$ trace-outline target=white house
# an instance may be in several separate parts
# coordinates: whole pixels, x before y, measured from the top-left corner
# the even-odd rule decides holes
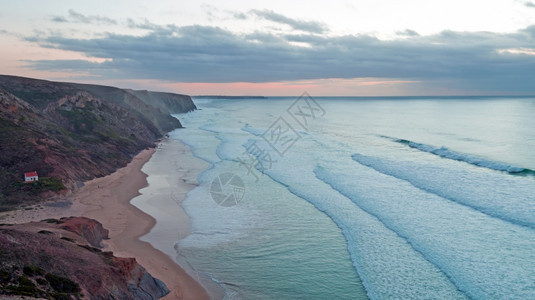
[[[32,172],[28,172],[24,173],[25,178],[25,182],[31,182],[38,181],[38,175],[36,171]]]

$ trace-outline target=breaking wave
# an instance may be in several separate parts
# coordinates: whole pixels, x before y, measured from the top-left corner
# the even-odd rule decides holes
[[[535,171],[530,169],[510,165],[506,163],[498,162],[483,158],[475,155],[458,152],[449,149],[445,147],[439,147],[415,142],[410,140],[389,138],[398,143],[403,144],[418,150],[436,155],[440,157],[468,163],[476,166],[494,170],[506,172],[513,175],[528,175],[535,176]]]

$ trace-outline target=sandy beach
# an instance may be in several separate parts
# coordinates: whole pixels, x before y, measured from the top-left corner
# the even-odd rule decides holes
[[[137,154],[128,165],[112,174],[86,182],[82,188],[66,199],[44,205],[35,206],[31,209],[8,212],[0,214],[0,221],[12,223],[22,223],[50,218],[57,218],[69,216],[82,216],[95,219],[102,223],[110,232],[110,239],[103,242],[105,250],[111,250],[118,256],[133,257],[155,277],[163,281],[172,292],[162,299],[211,299],[206,290],[174,261],[173,245],[179,238],[189,234],[189,224],[187,216],[181,208],[180,203],[185,197],[186,193],[195,186],[196,173],[189,169],[180,165],[183,160],[185,165],[192,163],[187,160],[193,157],[186,146],[177,141],[163,140],[156,149],[147,149]],[[162,183],[156,174],[151,180],[151,190],[157,190],[160,185],[169,186],[162,195],[173,203],[172,209],[165,205],[162,210],[172,215],[172,228],[166,220],[171,218],[162,219],[163,227],[157,227],[158,231],[169,232],[172,236],[160,237],[157,243],[164,251],[155,248],[151,239],[140,240],[140,237],[150,232],[157,223],[155,219],[129,202],[134,198],[141,195],[139,191],[148,185],[147,176],[141,169],[155,153],[156,160],[165,164],[165,157],[158,157],[162,148],[171,145],[180,153],[188,153],[192,157],[187,157],[175,154],[166,154],[175,157],[172,165],[167,164],[175,169],[174,182],[166,181]],[[145,203],[145,208],[154,210],[158,205],[149,206]],[[162,198],[153,195],[150,199],[157,201]],[[157,170],[158,163],[147,166]]]

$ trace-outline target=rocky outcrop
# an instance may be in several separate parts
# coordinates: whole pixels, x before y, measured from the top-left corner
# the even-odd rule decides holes
[[[104,86],[54,82],[18,77],[0,75],[0,147],[0,211],[12,209],[22,205],[35,203],[45,196],[60,192],[65,193],[78,187],[80,182],[107,175],[124,166],[140,151],[151,146],[166,133],[181,126],[180,122],[169,114],[188,111],[195,107],[188,96],[161,93],[147,92],[151,100],[137,98],[136,93],[118,88]],[[43,180],[33,185],[21,184],[23,172],[36,171]]]
[[[61,220],[62,224],[61,224],[60,228],[77,234],[85,239],[91,246],[96,247],[101,247],[101,241],[109,238],[109,232],[107,229],[103,228],[102,224],[92,219],[87,218],[83,217],[72,217],[68,218],[62,218]]]
[[[0,225],[0,299],[5,295],[20,295],[40,298],[57,299],[85,298],[90,299],[158,299],[169,293],[167,287],[159,280],[153,277],[133,258],[124,258],[116,257],[110,252],[105,252],[90,245],[102,242],[95,237],[103,236],[102,226],[96,221],[85,218],[65,218],[60,220],[52,219],[25,224],[9,225]],[[96,238],[91,242],[77,232],[81,232],[85,235]],[[76,232],[67,229],[72,229]]]
[[[138,299],[143,300],[145,299],[150,300],[154,299],[152,295],[159,295],[163,296],[169,292],[164,283],[157,279],[152,277],[142,266],[138,264],[134,258],[124,258],[114,257],[114,263],[119,266],[120,271],[127,281],[128,288],[133,297],[132,299]],[[165,292],[163,295],[161,291]]]

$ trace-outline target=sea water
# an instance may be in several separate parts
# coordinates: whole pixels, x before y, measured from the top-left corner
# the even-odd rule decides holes
[[[177,261],[195,276],[207,276],[223,288],[227,299],[530,299],[535,298],[535,98],[315,98],[305,95],[301,98],[233,99],[193,99],[200,110],[177,116],[186,128],[172,132],[171,137],[189,145],[195,156],[210,163],[210,167],[198,176],[199,186],[189,192],[183,206],[191,221],[191,234],[177,243]],[[222,205],[215,194],[228,196],[233,201]]]

